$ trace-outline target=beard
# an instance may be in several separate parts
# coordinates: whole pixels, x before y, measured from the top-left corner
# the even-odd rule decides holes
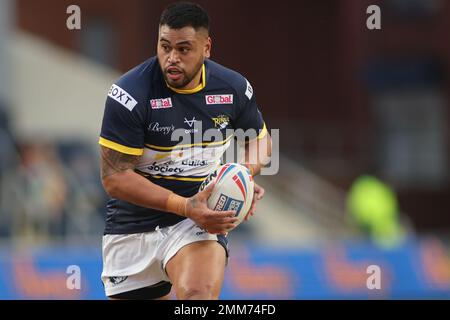
[[[186,86],[191,82],[201,69],[204,62],[202,58],[196,65],[193,72],[188,74],[187,74],[185,70],[182,70],[182,77],[181,81],[179,80],[173,80],[169,78],[168,79],[167,72],[163,71],[163,76],[166,82],[167,83],[172,87],[178,89],[180,89]]]

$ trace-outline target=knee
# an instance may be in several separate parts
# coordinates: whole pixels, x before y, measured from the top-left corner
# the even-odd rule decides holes
[[[181,300],[217,300],[219,294],[214,290],[214,286],[210,284],[206,284],[202,285],[193,285],[184,287],[177,291],[177,298]]]

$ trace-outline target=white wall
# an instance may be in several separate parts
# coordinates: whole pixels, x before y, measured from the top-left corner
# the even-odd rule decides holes
[[[13,4],[11,0],[1,0],[0,3],[0,101],[8,102],[10,97],[8,93],[9,93],[10,84],[9,83],[9,70],[10,72],[9,63],[8,49],[10,42],[10,36],[11,28],[13,21],[14,13],[14,8]]]
[[[91,62],[75,54],[61,49],[33,36],[21,32],[15,34],[11,40],[10,52],[12,56],[11,67],[11,83],[13,122],[19,136],[36,139],[43,137],[74,137],[96,141],[99,133],[105,100],[110,86],[119,74],[112,70]]]

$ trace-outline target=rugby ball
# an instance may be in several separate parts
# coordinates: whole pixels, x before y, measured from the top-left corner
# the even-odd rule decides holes
[[[249,211],[253,200],[254,190],[254,182],[249,170],[243,165],[236,163],[228,163],[219,167],[208,176],[203,182],[199,190],[201,191],[214,181],[216,183],[212,192],[208,200],[208,208],[217,211],[227,211],[231,210],[236,211],[236,215],[239,219],[237,225],[241,223]]]

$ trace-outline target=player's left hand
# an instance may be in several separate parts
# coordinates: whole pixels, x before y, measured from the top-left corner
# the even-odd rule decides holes
[[[249,211],[246,216],[245,219],[245,221],[247,221],[254,215],[256,211],[256,207],[257,201],[261,200],[263,198],[265,191],[262,187],[255,183],[254,184],[254,194],[252,204]]]

